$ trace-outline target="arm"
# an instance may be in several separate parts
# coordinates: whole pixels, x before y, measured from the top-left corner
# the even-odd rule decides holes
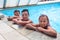
[[[27,21],[21,21],[20,19],[19,23],[21,24],[25,24],[32,23],[32,21],[31,20]]]
[[[27,21],[23,21],[15,19],[13,19],[13,23],[14,22],[18,24],[24,25],[29,23],[33,23],[32,22],[31,20]]]
[[[56,37],[57,35],[56,31],[50,27],[47,28],[49,29],[45,29],[41,27],[37,28],[40,29],[38,30],[46,34],[51,36]]]
[[[11,18],[13,19],[18,18],[18,16],[14,16],[14,17]]]
[[[16,20],[14,21],[18,24],[24,25],[30,23],[30,21],[26,21]]]
[[[34,23],[30,20],[28,21],[25,22],[27,23]]]

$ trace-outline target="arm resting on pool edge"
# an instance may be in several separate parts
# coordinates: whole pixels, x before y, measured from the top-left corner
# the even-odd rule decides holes
[[[23,21],[15,19],[12,21],[14,22],[20,25],[20,24],[23,25],[30,23],[32,23],[32,21],[31,20],[27,21]]]
[[[57,37],[57,32],[55,30],[50,27],[47,28],[49,29],[45,29],[41,27],[39,27],[38,30],[50,36]]]
[[[31,20],[27,21],[20,21],[22,20],[16,22],[19,24],[28,24],[33,22]]]

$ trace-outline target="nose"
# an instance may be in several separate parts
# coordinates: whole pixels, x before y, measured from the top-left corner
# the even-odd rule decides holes
[[[41,24],[44,24],[44,22],[41,22]]]
[[[25,18],[27,16],[24,15],[23,17]]]
[[[25,15],[24,16],[25,18]]]

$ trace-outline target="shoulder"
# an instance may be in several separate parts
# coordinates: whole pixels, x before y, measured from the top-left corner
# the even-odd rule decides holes
[[[48,30],[55,30],[50,26],[48,26]]]
[[[22,19],[21,15],[20,18],[21,19]]]
[[[47,29],[51,29],[53,27],[49,26],[48,25]]]
[[[29,19],[28,21],[32,23],[33,23],[33,21]]]
[[[38,24],[34,25],[37,27],[40,27],[40,25]]]

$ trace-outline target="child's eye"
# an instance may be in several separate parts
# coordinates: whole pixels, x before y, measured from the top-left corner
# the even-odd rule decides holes
[[[26,13],[25,16],[27,16]]]
[[[24,16],[23,14],[22,16]]]
[[[44,22],[45,22],[45,21],[44,20]]]
[[[42,22],[41,20],[40,22]]]

